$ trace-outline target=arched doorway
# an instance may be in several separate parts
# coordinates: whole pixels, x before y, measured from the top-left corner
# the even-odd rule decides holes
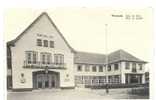
[[[33,88],[37,89],[42,88],[42,89],[47,88],[57,88],[61,85],[59,85],[60,81],[59,75],[60,76],[58,72],[48,71],[48,73],[45,73],[45,71],[35,71],[37,72],[33,72]]]

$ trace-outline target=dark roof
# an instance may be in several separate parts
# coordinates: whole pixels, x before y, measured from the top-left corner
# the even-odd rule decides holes
[[[31,27],[44,15],[49,19],[51,24],[55,27],[56,31],[58,32],[61,37],[65,42],[69,48],[70,48],[72,52],[76,52],[75,51],[69,44],[64,37],[60,31],[57,27],[49,16],[46,12],[44,12],[40,14],[28,27],[19,35],[13,40],[12,40],[8,42],[7,43],[8,46],[14,46],[16,42],[17,41],[25,34],[27,30]]]
[[[121,49],[119,50],[118,50],[114,52],[109,54],[108,57],[108,62],[111,63],[121,61],[126,61],[139,62],[146,62],[136,57],[125,51]]]
[[[91,53],[83,52],[78,52],[78,50],[75,54],[75,60],[74,58],[75,62],[74,60],[75,63],[90,64],[106,64],[106,55],[102,54]],[[118,50],[112,53],[108,54],[108,63],[113,63],[121,61],[130,61],[135,62],[146,63],[145,61],[141,60],[138,58],[137,58],[134,56],[123,50]]]
[[[76,52],[75,55],[74,59],[74,63],[81,63],[94,64],[104,64],[105,62],[105,55],[103,54],[92,53],[84,52]]]

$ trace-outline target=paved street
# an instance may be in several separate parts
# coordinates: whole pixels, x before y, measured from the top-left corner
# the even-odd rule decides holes
[[[109,93],[110,94],[106,94],[104,89],[91,90],[89,89],[73,89],[67,90],[53,89],[51,90],[47,89],[45,90],[35,90],[31,92],[30,91],[28,92],[8,92],[7,97],[9,98],[6,100],[95,100],[118,99],[148,99],[148,96],[144,96],[132,95],[128,94],[128,91],[131,89],[111,89]]]

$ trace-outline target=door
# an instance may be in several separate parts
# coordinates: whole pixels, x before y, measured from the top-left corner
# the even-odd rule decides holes
[[[54,72],[50,71],[49,71],[47,75],[44,71],[40,71],[38,72],[34,72],[33,75],[33,88],[37,88],[36,89],[40,88],[44,89],[45,88],[58,88],[59,86],[59,73]]]
[[[51,86],[52,88],[56,87],[56,75],[52,75],[51,80]]]
[[[44,75],[41,74],[37,75],[37,88],[43,88],[43,76]]]

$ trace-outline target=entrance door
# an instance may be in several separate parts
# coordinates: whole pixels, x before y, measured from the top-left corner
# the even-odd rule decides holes
[[[52,88],[56,87],[56,77],[57,76],[53,75],[51,77],[51,86]]]
[[[33,75],[33,87],[36,88],[43,88],[41,89],[48,88],[55,88],[59,87],[59,74],[55,72],[48,72],[48,74],[45,74],[43,70],[43,72],[41,71],[39,72],[34,72]]]
[[[44,75],[44,79],[43,83],[45,84],[45,88],[49,88],[49,75],[47,74]]]
[[[43,76],[44,75],[41,74],[37,75],[37,88],[43,88]]]

